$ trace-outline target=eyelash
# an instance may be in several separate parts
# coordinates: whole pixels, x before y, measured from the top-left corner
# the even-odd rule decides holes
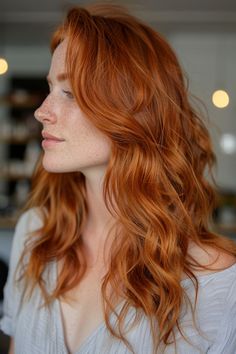
[[[65,90],[62,90],[62,91],[69,99],[73,99],[74,98],[73,94],[69,91]],[[49,94],[51,91],[51,86],[52,85],[48,84]]]
[[[63,92],[68,98],[73,99],[74,98],[73,94],[69,91],[65,90],[62,90]]]

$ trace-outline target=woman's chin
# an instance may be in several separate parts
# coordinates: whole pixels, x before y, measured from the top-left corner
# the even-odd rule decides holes
[[[45,166],[43,166],[46,171],[50,173],[60,173],[65,172],[60,169],[46,166]]]
[[[62,161],[57,161],[54,159],[50,160],[52,159],[43,158],[42,163],[43,168],[48,172],[53,173],[63,173],[78,172],[78,170],[72,167],[75,167],[68,164],[63,164]]]
[[[42,163],[43,167],[47,172],[56,173],[61,173],[66,172],[62,165],[61,164],[49,161],[43,159]]]

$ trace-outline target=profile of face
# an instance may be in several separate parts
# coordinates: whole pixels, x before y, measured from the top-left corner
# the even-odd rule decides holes
[[[50,68],[48,78],[50,92],[39,108],[35,112],[35,117],[43,126],[42,135],[44,139],[42,145],[44,150],[43,163],[43,167],[49,172],[61,173],[66,172],[79,172],[85,173],[93,169],[103,170],[106,166],[110,157],[111,145],[109,139],[92,124],[86,117],[81,110],[72,94],[70,84],[65,75],[66,71],[65,61],[67,46],[66,39],[56,49],[53,54]]]

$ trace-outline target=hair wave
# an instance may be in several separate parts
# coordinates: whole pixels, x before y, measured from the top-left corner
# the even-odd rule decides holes
[[[211,172],[215,159],[209,134],[202,119],[189,103],[189,95],[181,68],[173,51],[161,35],[117,6],[106,5],[83,8],[74,8],[69,11],[65,21],[55,32],[52,41],[52,53],[64,38],[68,41],[67,60],[67,70],[74,95],[81,109],[92,123],[112,141],[111,157],[105,175],[103,192],[106,206],[116,218],[120,231],[112,245],[109,270],[103,280],[102,290],[106,323],[112,334],[128,343],[122,332],[122,325],[130,305],[142,310],[151,320],[153,338],[156,350],[161,342],[166,345],[174,340],[174,328],[180,328],[179,317],[185,294],[180,282],[183,271],[194,281],[197,299],[198,282],[193,270],[197,267],[208,269],[189,256],[187,252],[190,239],[200,246],[211,246],[236,256],[236,247],[233,242],[210,231],[209,222],[215,203],[216,192],[204,175],[206,168]],[[29,262],[23,276],[31,282],[31,293],[37,284],[42,288],[46,304],[61,296],[78,284],[86,268],[86,260],[81,249],[81,230],[87,214],[86,193],[84,176],[80,173],[54,174],[44,170],[40,159],[34,174],[31,197],[27,207],[38,206],[42,212],[43,226],[31,238],[25,253],[30,252]],[[47,293],[41,276],[48,262],[63,259],[64,265],[52,294]],[[109,314],[115,309],[107,290],[109,284],[113,288],[113,294],[124,297],[125,303],[118,317],[119,329],[115,331],[109,322]],[[158,323],[158,336],[154,324]]]

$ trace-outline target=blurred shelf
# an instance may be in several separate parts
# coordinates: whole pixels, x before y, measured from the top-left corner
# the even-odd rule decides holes
[[[13,95],[7,95],[9,96],[0,97],[0,105],[9,106],[12,108],[26,108],[26,109],[30,108],[34,109],[36,107],[41,104],[43,98],[38,95],[28,95],[24,97],[20,97]]]
[[[17,221],[17,217],[15,216],[4,216],[6,217],[1,216],[0,219],[0,229],[14,229]]]
[[[48,94],[48,85],[44,76],[28,76],[23,74],[9,77],[7,88],[8,90],[0,95],[0,105],[3,113],[2,122],[0,126],[0,147],[4,152],[1,159],[0,180],[2,188],[2,199],[0,222],[0,228],[14,228],[17,218],[9,215],[16,215],[21,208],[21,203],[23,203],[24,196],[26,197],[30,188],[30,181],[37,161],[41,151],[40,143],[42,139],[41,132],[42,128],[39,122],[34,119],[34,112],[41,104]]]
[[[11,180],[13,181],[25,179],[29,180],[32,176],[31,175],[15,174],[6,174],[8,173],[4,174],[0,173],[0,180]]]
[[[35,140],[41,138],[37,135],[33,135],[35,136],[30,136],[20,139],[22,138],[1,138],[0,136],[0,143],[9,144],[23,144],[23,145],[29,142],[30,141]]]

